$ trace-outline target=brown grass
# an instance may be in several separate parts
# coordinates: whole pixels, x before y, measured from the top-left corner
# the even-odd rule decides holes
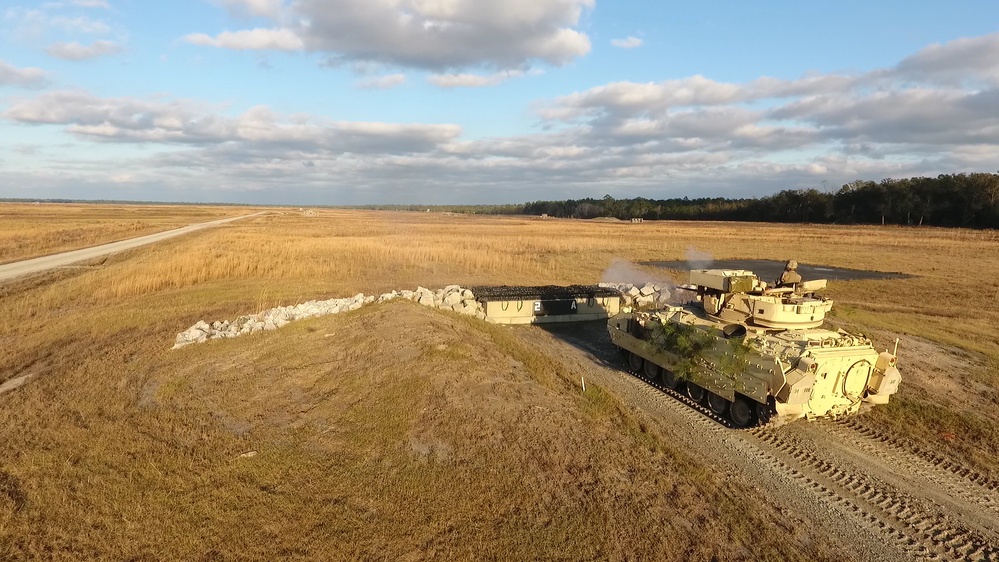
[[[0,559],[209,559],[503,558],[640,559],[829,557],[827,546],[775,540],[789,521],[751,508],[742,516],[732,510],[760,492],[727,487],[709,470],[663,442],[657,428],[596,388],[580,397],[558,365],[498,328],[401,304],[291,325],[279,332],[169,351],[174,335],[199,319],[231,318],[280,304],[425,285],[591,283],[616,256],[634,261],[680,259],[690,246],[723,258],[766,258],[911,273],[913,280],[834,283],[838,321],[870,330],[884,346],[897,334],[926,337],[942,353],[960,347],[966,372],[935,371],[933,360],[906,370],[905,339],[901,351],[904,386],[895,406],[876,410],[869,421],[989,470],[996,469],[995,409],[969,409],[968,394],[934,395],[932,382],[945,377],[959,389],[994,386],[999,348],[992,328],[999,320],[999,241],[992,231],[702,223],[629,224],[326,210],[313,219],[293,213],[251,219],[114,257],[101,267],[68,271],[0,287],[1,380],[37,372],[32,384],[0,398],[0,548]]]
[[[117,241],[229,216],[248,213],[248,209],[235,207],[182,206],[170,205],[122,205],[0,203],[0,264]]]

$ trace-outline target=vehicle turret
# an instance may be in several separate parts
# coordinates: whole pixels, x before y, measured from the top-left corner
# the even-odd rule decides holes
[[[833,301],[814,294],[826,286],[826,280],[802,282],[786,287],[772,287],[747,270],[699,269],[690,271],[690,284],[684,287],[695,291],[705,313],[711,318],[727,322],[743,323],[749,326],[784,329],[821,327],[826,314],[832,307]]]

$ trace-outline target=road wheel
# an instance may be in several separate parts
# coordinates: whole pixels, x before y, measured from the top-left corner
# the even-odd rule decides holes
[[[628,365],[632,371],[638,373],[642,371],[644,361],[642,357],[638,355],[633,352],[630,352],[628,358]]]
[[[660,367],[656,364],[651,361],[645,360],[644,363],[644,373],[647,378],[655,382],[659,382],[660,371]]]
[[[709,392],[707,398],[709,408],[717,415],[724,416],[728,410],[730,404],[728,400],[712,392]]]
[[[669,389],[674,390],[676,389],[679,383],[679,380],[675,373],[667,369],[662,369],[662,376],[663,386]]]
[[[756,403],[751,401],[746,398],[741,396],[737,396],[735,401],[731,405],[729,412],[729,416],[731,420],[736,427],[746,427],[752,424],[755,419],[756,407]]]
[[[757,420],[760,425],[766,425],[771,419],[775,411],[775,401],[773,397],[769,397],[767,404],[757,404],[757,416]]]
[[[688,396],[694,401],[699,404],[702,404],[708,392],[700,386],[696,384],[691,382],[687,382],[686,387],[686,391]]]

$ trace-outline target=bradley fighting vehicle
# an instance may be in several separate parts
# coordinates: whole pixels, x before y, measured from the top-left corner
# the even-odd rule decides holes
[[[826,280],[802,282],[788,287],[772,287],[748,270],[703,269],[690,271],[690,285],[682,288],[696,292],[696,300],[684,306],[669,306],[661,310],[624,312],[609,319],[608,328],[613,343],[627,355],[630,368],[668,389],[684,393],[695,402],[706,405],[719,416],[726,415],[737,428],[770,421],[774,415],[783,420],[845,416],[858,412],[863,403],[884,404],[896,392],[901,379],[896,363],[897,343],[894,352],[876,350],[870,340],[862,335],[821,328],[825,315],[834,303],[814,293],[826,287]]]

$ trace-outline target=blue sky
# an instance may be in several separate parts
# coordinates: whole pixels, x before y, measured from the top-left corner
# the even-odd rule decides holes
[[[615,197],[756,196],[791,188],[834,189],[851,180],[998,170],[999,139],[999,2],[961,2],[715,3],[583,0],[176,0],[168,3],[131,0],[76,0],[15,2],[0,7],[0,197],[51,197],[300,204],[423,203],[511,203],[550,198]]]

